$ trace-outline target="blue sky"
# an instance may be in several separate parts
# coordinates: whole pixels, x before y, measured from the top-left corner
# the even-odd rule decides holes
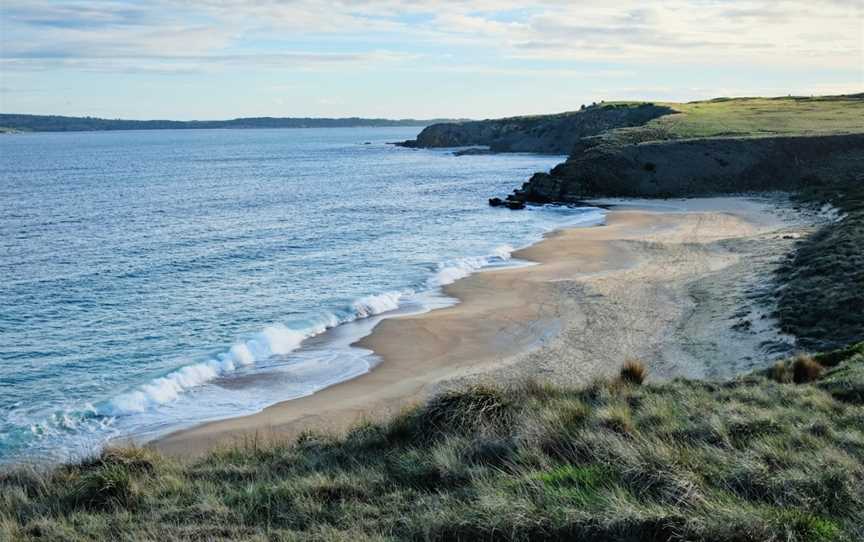
[[[347,0],[335,3],[300,0],[166,0],[144,1],[88,0],[1,0],[0,5],[0,111],[133,118],[209,119],[249,116],[357,116],[401,118],[464,117],[480,118],[571,110],[586,102],[617,99],[685,100],[741,95],[825,94],[864,91],[864,3],[859,0],[672,0],[653,2],[631,0],[518,2],[507,0]]]

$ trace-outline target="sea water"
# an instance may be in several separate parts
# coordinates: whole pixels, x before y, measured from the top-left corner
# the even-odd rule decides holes
[[[524,154],[455,157],[450,150],[411,150],[387,144],[415,136],[419,128],[147,131],[25,134],[0,136],[0,461],[67,460],[95,452],[108,440],[127,436],[140,441],[208,420],[248,414],[373,370],[378,360],[374,352],[350,346],[381,318],[402,312],[428,310],[453,302],[441,296],[440,287],[486,267],[506,264],[513,249],[537,241],[543,233],[561,226],[602,223],[602,211],[592,208],[536,207],[517,212],[486,206],[487,197],[506,194],[536,171],[548,170],[563,157]]]

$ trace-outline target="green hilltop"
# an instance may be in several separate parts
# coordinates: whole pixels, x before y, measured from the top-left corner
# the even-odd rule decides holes
[[[675,102],[659,102],[654,105],[670,108],[671,113],[649,121],[638,127],[613,130],[605,135],[610,141],[620,143],[699,138],[829,135],[864,133],[864,93],[852,95],[804,97],[748,98],[719,98],[711,100],[681,103]],[[605,102],[598,107],[633,107],[645,104],[642,102]]]

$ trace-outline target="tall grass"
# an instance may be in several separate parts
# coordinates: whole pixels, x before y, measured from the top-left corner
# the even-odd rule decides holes
[[[516,388],[472,387],[442,395],[380,423],[364,422],[343,435],[308,432],[292,443],[251,438],[192,461],[172,460],[147,449],[112,449],[89,461],[45,471],[15,470],[0,473],[0,540],[457,540],[721,540],[844,541],[864,538],[864,345],[811,360],[826,368],[812,383],[780,383],[758,373],[725,384],[682,380],[637,386],[601,380],[579,389],[532,381]]]

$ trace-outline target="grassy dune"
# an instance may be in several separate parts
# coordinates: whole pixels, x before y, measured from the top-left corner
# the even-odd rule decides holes
[[[363,423],[342,437],[309,433],[293,444],[249,441],[190,463],[167,459],[145,449],[112,450],[88,462],[47,472],[19,471],[0,476],[0,538],[7,540],[369,540],[691,540],[840,541],[864,538],[864,343],[844,351],[778,366],[768,372],[721,384],[680,380],[658,384],[640,384],[645,372],[636,364],[623,369],[621,378],[575,389],[530,383],[515,389],[477,387],[441,395],[384,423]]]

